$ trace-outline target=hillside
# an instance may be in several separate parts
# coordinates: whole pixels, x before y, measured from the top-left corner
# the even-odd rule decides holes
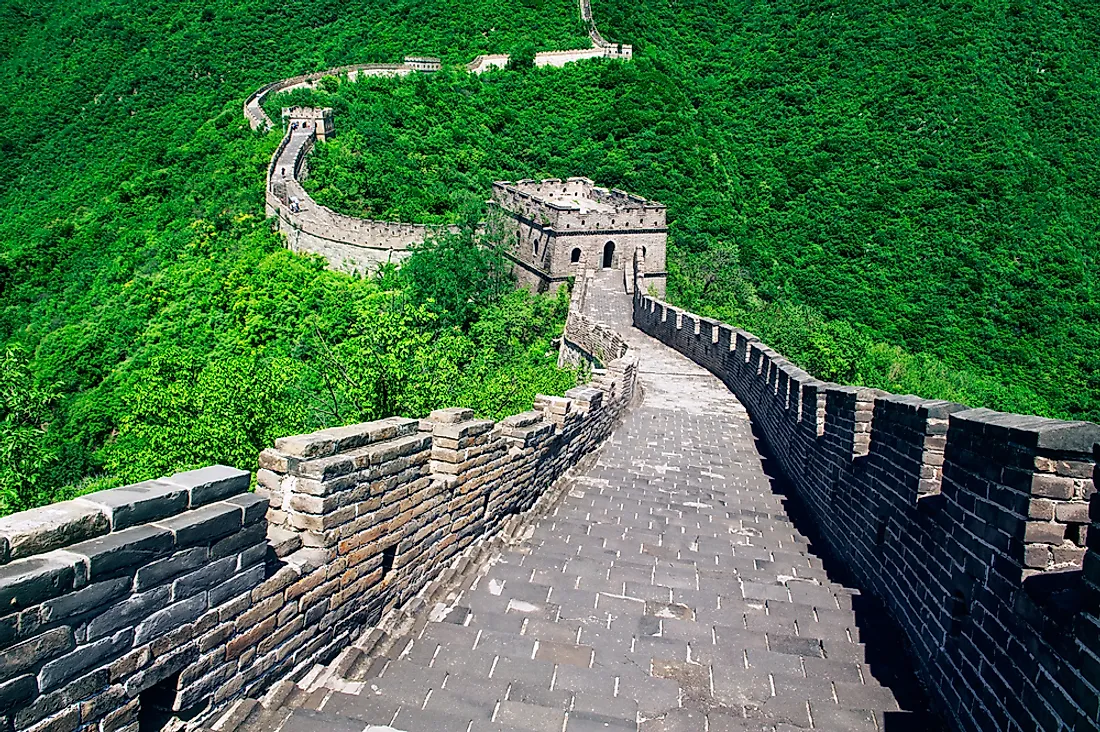
[[[342,86],[331,97],[340,138],[315,154],[312,184],[323,203],[360,215],[468,223],[494,178],[583,174],[669,204],[671,298],[688,308],[743,325],[821,377],[1015,411],[1100,420],[1100,311],[1097,276],[1097,67],[1096,8],[1071,3],[911,6],[897,0],[862,3],[597,3],[594,9],[606,37],[634,43],[637,61],[467,76],[459,73]],[[91,488],[216,460],[246,467],[275,434],[454,402],[501,415],[540,391],[565,389],[576,375],[555,370],[547,346],[562,322],[562,302],[507,292],[495,258],[477,256],[468,237],[423,255],[421,267],[367,282],[338,275],[283,250],[262,216],[263,171],[278,136],[250,133],[239,112],[242,98],[268,80],[343,63],[398,60],[404,53],[430,53],[453,65],[530,42],[538,49],[584,46],[587,41],[572,0],[512,4],[225,1],[214,5],[14,0],[0,8],[0,151],[0,337],[3,343],[0,511]],[[336,386],[351,365],[359,369],[351,387]]]
[[[623,187],[669,204],[673,302],[749,328],[804,367],[825,378],[1014,411],[1077,419],[1100,419],[1100,278],[1097,265],[1098,159],[1097,9],[1072,3],[1008,4],[920,7],[892,1],[865,3],[597,3],[594,10],[608,36],[634,42],[636,62],[626,66],[598,65],[471,79],[460,75],[398,84],[347,86],[323,101],[337,107],[343,138],[315,156],[312,184],[319,200],[347,212],[428,222],[450,220],[495,179],[586,173],[602,184]]]
[[[286,252],[263,219],[263,171],[279,136],[252,134],[240,114],[241,99],[270,79],[350,61],[399,60],[404,52],[439,52],[451,60],[466,60],[483,51],[506,51],[522,39],[546,49],[587,44],[573,1],[504,7],[476,1],[442,4],[271,2],[179,3],[154,7],[134,2],[16,2],[0,7],[0,111],[0,150],[0,338],[7,348],[0,376],[0,513],[54,499],[68,492],[152,477],[193,465],[221,462],[248,468],[275,436],[397,412],[419,414],[436,406],[462,404],[496,417],[529,405],[534,392],[559,392],[575,383],[575,373],[556,370],[549,344],[564,318],[563,302],[508,292],[497,259],[473,254],[467,238],[424,256],[421,268],[380,281],[353,280]],[[475,310],[465,304],[477,292]]]

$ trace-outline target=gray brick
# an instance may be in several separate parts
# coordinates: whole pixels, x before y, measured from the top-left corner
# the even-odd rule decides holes
[[[134,583],[134,590],[143,591],[160,584],[177,576],[182,573],[194,570],[204,565],[209,560],[209,550],[205,547],[194,547],[136,569]]]
[[[138,526],[74,545],[68,549],[73,553],[85,557],[89,564],[89,576],[92,580],[140,565],[148,564],[173,550],[173,541],[171,533],[166,530],[152,526]]]
[[[205,592],[172,605],[152,615],[134,629],[134,646],[140,646],[166,633],[179,628],[197,619],[208,608],[207,597]]]
[[[225,500],[225,503],[237,506],[242,510],[242,524],[247,525],[264,519],[269,507],[269,503],[268,499],[254,493],[244,493]]]
[[[189,496],[189,506],[193,508],[215,502],[248,490],[252,473],[227,466],[216,465],[176,474],[161,480],[164,482],[185,489]]]
[[[267,522],[261,522],[248,525],[215,543],[210,549],[211,558],[218,559],[236,554],[247,548],[267,543]]]
[[[237,532],[241,526],[241,511],[239,507],[224,503],[216,503],[182,513],[159,521],[154,524],[172,532],[177,547],[181,548],[199,545],[211,544],[221,538]]]
[[[59,552],[51,553],[15,561],[0,567],[0,608],[7,612],[30,607],[69,591],[73,589],[77,574],[75,556]]]
[[[172,584],[172,597],[174,601],[185,598],[207,589],[230,579],[236,571],[238,562],[237,557],[228,557],[213,562],[198,570],[185,575],[176,580]]]
[[[97,703],[105,698],[99,694],[107,688],[109,680],[109,672],[104,667],[95,671],[83,673],[59,688],[39,695],[32,701],[20,707],[12,717],[17,729],[25,729],[47,718],[57,714],[66,708],[97,695]],[[110,702],[110,696],[105,700]]]
[[[0,678],[12,678],[50,659],[73,648],[74,644],[73,634],[69,627],[61,627],[49,631],[0,651]]]
[[[180,486],[155,480],[135,484],[93,493],[78,499],[102,508],[111,521],[111,529],[115,531],[164,518],[185,511],[188,505],[188,495],[186,490]]]
[[[110,528],[108,518],[101,508],[77,500],[57,503],[0,518],[0,536],[9,544],[8,559],[18,559],[40,554],[100,535],[108,532]]]
[[[116,600],[130,592],[131,582],[127,576],[117,578],[91,584],[79,590],[67,593],[55,599],[45,602],[42,607],[42,620],[47,623],[51,623],[99,612]]]
[[[106,636],[123,627],[132,626],[164,607],[169,601],[171,594],[170,587],[162,586],[133,596],[105,609],[102,613],[89,622],[87,628],[87,641],[93,641]]]
[[[118,632],[114,635],[89,644],[80,646],[68,654],[46,664],[38,674],[39,687],[44,691],[56,688],[86,671],[105,664],[129,650],[134,636],[134,630],[128,628]]]
[[[38,693],[37,678],[33,675],[25,675],[0,683],[0,715],[5,715],[22,707]]]
[[[211,608],[216,607],[229,600],[250,590],[260,584],[265,579],[265,567],[261,564],[252,566],[228,580],[210,589],[208,593],[208,601]]]

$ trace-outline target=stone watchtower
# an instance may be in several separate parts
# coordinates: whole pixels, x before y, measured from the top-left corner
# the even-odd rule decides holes
[[[511,244],[509,254],[518,278],[540,291],[551,289],[584,269],[613,269],[633,273],[635,266],[640,268],[644,291],[652,290],[663,297],[666,283],[666,206],[623,191],[598,187],[588,178],[575,177],[567,179],[523,180],[514,183],[494,182],[491,205],[503,212]]]
[[[293,123],[298,123],[300,127],[310,127],[315,129],[318,141],[323,142],[334,136],[334,128],[331,108],[299,107],[282,108],[282,117],[284,129],[289,128]]]

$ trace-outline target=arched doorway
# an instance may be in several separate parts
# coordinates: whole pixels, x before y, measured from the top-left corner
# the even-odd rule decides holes
[[[613,241],[608,241],[604,246],[602,267],[606,269],[613,267],[615,245]]]
[[[582,253],[580,248],[574,248],[571,253],[571,257],[570,259],[571,263],[579,263],[581,257],[581,253]]]

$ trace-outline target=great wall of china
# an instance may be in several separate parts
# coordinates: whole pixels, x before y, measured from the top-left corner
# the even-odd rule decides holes
[[[89,495],[0,519],[0,729],[33,732],[191,730],[266,732],[633,730],[640,732],[767,730],[989,730],[1075,732],[1100,728],[1100,425],[1023,416],[821,382],[743,330],[688,313],[645,293],[644,251],[631,261],[578,271],[563,341],[563,359],[595,364],[594,380],[559,397],[537,397],[532,410],[494,422],[457,408],[285,437],[261,454],[256,475],[217,465]],[[331,218],[346,244],[397,252],[428,232],[406,225]],[[251,122],[270,125],[259,104],[270,91],[316,82],[326,72],[269,84],[244,104]],[[295,185],[311,139],[286,135],[271,166],[290,161]],[[409,73],[434,61],[416,58],[404,65],[348,67],[342,73]],[[610,48],[592,27],[593,49],[595,56]],[[492,55],[471,70],[505,63]]]
[[[313,200],[300,183],[307,171],[306,159],[318,137],[315,119],[293,117],[287,120],[286,133],[267,170],[266,207],[269,216],[275,217],[292,251],[322,254],[333,268],[356,272],[365,272],[384,262],[397,261],[406,256],[411,245],[422,242],[428,237],[454,228],[356,218],[337,213]],[[315,87],[324,77],[335,77],[352,81],[368,76],[394,77],[439,70],[439,59],[408,56],[403,64],[365,64],[344,66],[280,80],[261,87],[246,100],[243,107],[244,115],[253,129],[269,129],[275,124],[263,109],[264,99],[275,93]],[[631,59],[632,46],[606,42],[594,25],[589,0],[580,0],[581,19],[587,24],[591,48],[538,52],[534,61],[536,66],[560,66],[580,60],[598,58]],[[480,55],[465,68],[475,74],[506,66],[510,56],[505,54]]]

